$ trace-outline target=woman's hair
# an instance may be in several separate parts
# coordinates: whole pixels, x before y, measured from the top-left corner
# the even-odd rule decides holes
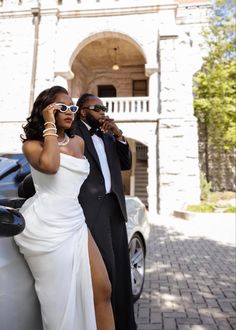
[[[33,105],[33,108],[31,114],[27,119],[27,123],[26,124],[22,126],[25,134],[20,136],[22,141],[24,142],[28,140],[36,140],[43,141],[43,130],[45,129],[44,125],[44,121],[42,113],[43,109],[47,107],[50,104],[54,102],[57,95],[61,93],[63,94],[67,94],[68,96],[68,91],[64,88],[60,86],[54,86],[41,92],[36,99]],[[65,131],[71,138],[73,135],[73,131],[72,133],[73,128],[71,128]]]

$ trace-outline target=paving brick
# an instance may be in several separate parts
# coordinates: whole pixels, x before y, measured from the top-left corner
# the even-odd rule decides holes
[[[142,318],[138,317],[137,319],[137,323],[141,325],[142,324],[150,324],[150,322],[149,318]]]
[[[202,323],[206,325],[207,323],[207,325],[211,324],[215,324],[215,323],[214,319],[210,316],[204,316],[206,317],[201,317],[201,319]]]
[[[207,306],[210,308],[220,307],[219,306],[219,305],[217,301],[218,300],[205,298]]]
[[[144,317],[149,317],[149,308],[140,308],[139,311],[139,317],[143,318]]]
[[[188,309],[187,312],[187,317],[190,318],[198,318],[199,316],[199,314],[197,310],[195,309]]]
[[[219,329],[215,326],[209,325],[205,326],[207,325],[192,325],[191,330],[217,330]]]
[[[181,324],[177,326],[177,329],[180,330],[190,330],[193,328],[189,325],[183,324]]]
[[[236,316],[234,317],[232,317],[228,318],[228,321],[231,326],[236,329]]]
[[[202,324],[202,321],[198,318],[188,318],[182,319],[184,318],[178,319],[177,317],[176,321],[178,325],[183,324],[194,325],[198,325]]]
[[[169,330],[177,329],[175,328],[177,327],[176,320],[173,318],[167,318],[165,319],[164,320],[164,329]]]
[[[163,325],[157,324],[140,324],[142,325],[138,325],[138,330],[161,330],[163,329],[162,326]]]
[[[151,320],[151,323],[156,323],[154,324],[158,323],[162,323],[162,314],[160,313],[151,313],[151,318],[150,316]]]

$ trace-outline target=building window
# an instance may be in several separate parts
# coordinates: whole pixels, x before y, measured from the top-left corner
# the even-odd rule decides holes
[[[133,96],[147,96],[147,80],[133,80]]]
[[[112,85],[100,85],[96,86],[98,87],[98,97],[116,97],[116,88]]]

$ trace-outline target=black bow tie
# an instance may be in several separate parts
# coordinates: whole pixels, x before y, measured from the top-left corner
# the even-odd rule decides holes
[[[98,137],[103,138],[103,132],[98,128],[91,128],[89,131],[91,136],[95,134],[96,134]]]

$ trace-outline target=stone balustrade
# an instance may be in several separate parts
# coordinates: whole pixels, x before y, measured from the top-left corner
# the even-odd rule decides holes
[[[108,115],[114,119],[120,121],[143,121],[156,120],[158,117],[158,113],[152,110],[150,106],[150,97],[107,97],[105,98],[101,98],[104,104],[108,109]],[[78,100],[74,100],[75,103]]]

